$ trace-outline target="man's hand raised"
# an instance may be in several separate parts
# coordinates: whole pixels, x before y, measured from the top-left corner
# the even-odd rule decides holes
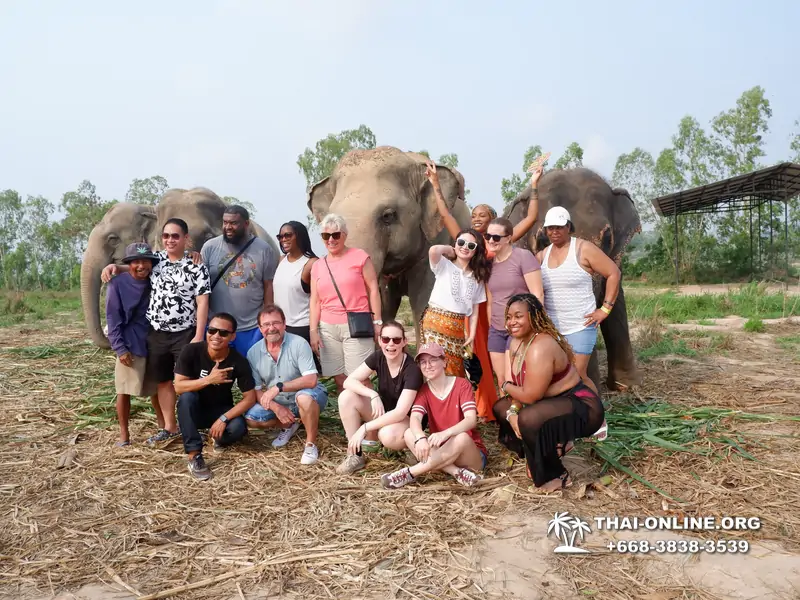
[[[231,383],[232,381],[229,377],[229,372],[233,370],[234,367],[220,368],[220,363],[216,362],[210,373],[206,378],[206,381],[210,384],[216,385],[226,383]]]

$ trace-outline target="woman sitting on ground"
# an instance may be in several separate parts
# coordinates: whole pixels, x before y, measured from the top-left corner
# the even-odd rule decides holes
[[[344,390],[339,396],[338,403],[340,416],[348,438],[348,455],[335,471],[340,474],[351,474],[365,467],[366,461],[362,453],[362,443],[366,440],[373,443],[377,438],[385,447],[395,450],[405,449],[404,433],[409,428],[409,417],[412,405],[423,382],[421,371],[413,359],[405,350],[407,343],[403,326],[396,321],[387,321],[382,324],[379,339],[380,349],[368,357],[344,382]],[[378,391],[364,384],[374,373],[378,377]]]
[[[555,328],[537,297],[530,294],[521,294],[510,297],[506,310],[506,323],[511,339],[506,359],[506,379],[502,385],[502,391],[509,396],[498,401],[494,408],[495,416],[500,426],[499,442],[527,460],[528,475],[540,491],[549,492],[568,487],[572,484],[568,472],[561,461],[562,449],[575,439],[589,437],[599,429],[604,419],[604,408],[598,395],[583,382],[575,364],[573,352],[565,338]]]
[[[396,489],[415,481],[420,475],[435,471],[441,471],[452,475],[458,483],[467,487],[475,485],[481,478],[476,472],[485,470],[487,462],[487,451],[476,428],[477,422],[476,404],[471,383],[464,378],[445,375],[445,352],[438,344],[428,344],[420,347],[416,358],[427,381],[418,392],[411,414],[410,426],[405,433],[406,446],[412,451],[419,462],[415,465],[381,476],[381,482],[385,488]],[[429,427],[431,436],[425,436],[426,423]]]
[[[429,301],[421,320],[421,344],[437,343],[446,351],[446,374],[459,377],[466,377],[464,362],[465,350],[470,351],[476,336],[478,320],[478,305],[486,300],[485,285],[491,273],[491,263],[486,256],[484,240],[477,231],[468,228],[460,231],[456,237],[454,245],[433,245],[429,252],[430,267],[436,277]],[[465,332],[465,321],[468,322],[469,334]]]

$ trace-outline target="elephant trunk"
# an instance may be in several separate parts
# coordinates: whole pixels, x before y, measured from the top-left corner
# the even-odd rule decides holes
[[[84,257],[81,267],[81,298],[85,322],[90,336],[94,344],[101,348],[110,349],[110,344],[102,329],[99,308],[100,291],[101,281],[100,275],[102,270],[106,265],[100,256],[90,258]]]

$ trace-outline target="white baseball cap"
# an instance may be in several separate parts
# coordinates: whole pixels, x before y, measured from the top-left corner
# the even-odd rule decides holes
[[[558,226],[565,226],[571,219],[568,211],[562,207],[552,207],[546,214],[543,227]]]

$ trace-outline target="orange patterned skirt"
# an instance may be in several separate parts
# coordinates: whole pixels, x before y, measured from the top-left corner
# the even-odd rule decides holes
[[[450,376],[467,377],[464,365],[464,344],[466,340],[464,315],[443,310],[429,305],[423,313],[420,324],[420,332],[421,340],[418,344],[437,343],[445,350],[446,374]]]

